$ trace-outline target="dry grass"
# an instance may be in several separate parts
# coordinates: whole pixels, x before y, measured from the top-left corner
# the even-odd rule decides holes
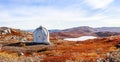
[[[58,39],[57,37],[50,37],[52,44],[53,45],[45,45],[37,44],[39,45],[34,45],[22,44],[25,46],[23,46],[18,42],[20,42],[22,38],[26,37],[28,41],[32,41],[33,39],[33,37],[31,33],[30,34],[28,33],[25,34],[25,33],[18,32],[13,30],[14,34],[10,35],[0,35],[0,44],[4,45],[1,51],[0,52],[0,62],[41,62],[39,61],[44,62],[97,62],[95,61],[99,58],[104,58],[104,59],[108,58],[106,54],[110,52],[118,50],[115,46],[116,44],[120,43],[120,36],[116,36],[101,38],[89,40],[84,41],[72,42]],[[25,55],[19,55],[19,52],[21,52]],[[11,38],[13,37],[17,37],[15,39]],[[112,58],[114,58],[113,56]],[[10,45],[11,44],[13,45]]]

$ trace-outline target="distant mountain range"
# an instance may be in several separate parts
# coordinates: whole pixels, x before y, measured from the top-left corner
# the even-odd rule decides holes
[[[54,30],[56,31],[52,30],[50,31],[51,35],[51,36],[55,37],[54,36],[58,38],[63,38],[70,37],[74,37],[87,36],[91,36],[104,37],[118,35],[120,35],[120,27],[104,27],[98,28],[94,28],[87,26],[79,26],[81,27],[76,27],[62,30]]]
[[[78,27],[75,27],[62,30],[57,29],[53,29],[49,30],[50,33],[55,32],[66,31],[68,31],[71,30],[69,31],[74,30],[82,30],[86,32],[86,31],[99,32],[120,32],[120,27],[106,27],[94,28],[87,26],[82,26]],[[33,32],[35,30],[30,29],[32,30],[27,30],[25,31]]]
[[[94,28],[95,30],[101,32],[101,31],[104,32],[108,31],[111,32],[120,32],[120,27],[103,27],[99,28]]]
[[[62,30],[50,30],[50,32],[56,32],[63,31],[76,30],[82,30],[86,32],[86,31],[97,32],[120,32],[120,27],[104,27],[94,28],[87,26],[81,26],[79,27],[75,27]]]
[[[78,30],[82,30],[86,32],[88,31],[93,32],[120,32],[120,27],[106,27],[94,28],[87,26],[82,26],[78,27],[75,27],[62,30],[56,30],[58,29],[53,30],[49,30],[50,32],[54,32],[67,31]]]

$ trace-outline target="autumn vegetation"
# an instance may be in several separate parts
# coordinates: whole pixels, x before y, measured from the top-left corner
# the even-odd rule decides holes
[[[54,36],[50,36],[50,40],[52,44],[53,45],[36,44],[33,43],[33,37],[31,32],[26,32],[19,30],[11,29],[12,33],[11,34],[1,35],[0,36],[0,62],[96,62],[115,61],[119,62],[120,56],[120,48],[119,50],[120,44],[120,36],[115,36],[103,37],[99,37],[95,39],[91,39],[84,41],[66,41],[58,38]],[[27,41],[28,42],[23,42],[23,41]]]

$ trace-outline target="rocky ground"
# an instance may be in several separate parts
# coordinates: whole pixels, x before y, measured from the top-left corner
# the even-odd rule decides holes
[[[6,33],[0,35],[0,62],[120,62],[120,36],[115,36],[105,37],[94,39],[83,41],[75,41],[77,42],[70,41],[66,41],[61,39],[57,39],[57,38],[51,36],[50,39],[51,43],[52,43],[51,45],[37,44],[33,43],[33,38],[32,33],[14,29],[11,28],[9,33],[4,32]]]

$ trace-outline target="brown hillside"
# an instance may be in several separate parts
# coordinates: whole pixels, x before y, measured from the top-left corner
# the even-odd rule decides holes
[[[67,38],[71,38],[83,36],[98,36],[94,33],[95,31],[93,28],[85,26],[81,26],[83,27],[78,27],[66,29],[59,32],[55,32],[50,34],[52,37],[56,37],[60,39]]]

